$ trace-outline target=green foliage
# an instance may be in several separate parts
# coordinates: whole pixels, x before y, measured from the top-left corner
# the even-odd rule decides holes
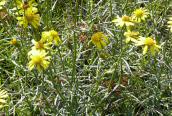
[[[80,115],[105,115],[124,116],[157,116],[161,115],[168,116],[172,115],[172,57],[172,35],[167,26],[168,16],[171,15],[171,5],[170,0],[83,0],[39,0],[37,8],[41,17],[41,22],[40,26],[37,30],[31,26],[24,28],[18,25],[17,17],[13,8],[17,6],[14,0],[9,0],[0,12],[0,78],[1,88],[7,90],[9,95],[7,106],[1,109],[0,114],[13,115]],[[141,7],[146,7],[151,15],[144,23],[139,24],[134,28],[144,36],[155,36],[157,43],[162,46],[160,52],[153,56],[149,54],[143,55],[141,47],[136,47],[133,43],[126,44],[124,34],[126,29],[115,26],[111,21],[118,16],[127,15],[131,15],[134,10]],[[61,46],[53,46],[48,52],[51,57],[50,66],[45,70],[40,72],[35,69],[31,71],[28,68],[28,53],[33,45],[31,41],[33,39],[37,41],[41,39],[41,32],[52,30],[57,30],[62,41]],[[91,43],[91,36],[97,32],[103,32],[110,39],[110,44],[103,49],[98,49]],[[8,44],[13,37],[17,38],[18,46]]]

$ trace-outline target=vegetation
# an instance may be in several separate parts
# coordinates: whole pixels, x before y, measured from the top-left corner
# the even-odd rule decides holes
[[[21,116],[40,115],[93,115],[132,116],[172,116],[172,20],[172,4],[171,0],[0,0],[0,81],[1,85],[0,92],[0,115],[17,115]]]

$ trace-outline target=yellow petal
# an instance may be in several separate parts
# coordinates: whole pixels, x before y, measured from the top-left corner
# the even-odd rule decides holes
[[[160,49],[161,47],[162,46],[156,45],[155,46],[155,47]]]
[[[103,41],[101,41],[100,43],[103,49],[107,44]]]
[[[148,50],[148,46],[145,46],[143,49],[143,55],[145,55],[146,54]]]
[[[0,6],[5,5],[6,1],[7,0],[4,0],[0,2]]]
[[[2,99],[0,99],[0,103],[6,103],[6,100]]]
[[[117,22],[118,19],[113,19],[112,22]]]
[[[126,43],[128,43],[132,40],[129,38],[130,37],[126,38]]]
[[[102,49],[102,46],[100,42],[94,44],[96,45],[98,49]]]
[[[156,51],[157,50],[155,46],[151,46],[153,47],[150,47],[150,51],[153,56],[155,55]]]

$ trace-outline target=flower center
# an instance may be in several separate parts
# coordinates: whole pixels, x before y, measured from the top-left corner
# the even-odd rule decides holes
[[[98,42],[102,39],[97,37],[96,37],[95,36],[94,41]]]
[[[93,41],[97,42],[101,42],[99,41],[103,40],[103,38],[101,34],[102,33],[98,33],[93,37]]]
[[[30,14],[31,15],[26,15],[26,18],[28,21],[29,22],[33,21],[34,17],[34,15]]]
[[[35,56],[33,60],[34,64],[38,64],[36,65],[41,64],[42,60],[42,57],[38,56]]]
[[[17,44],[17,40],[15,38],[11,40],[10,43],[12,45],[16,45]]]
[[[122,16],[122,21],[126,21],[129,22],[130,21],[130,17],[128,16]]]
[[[147,39],[146,37],[144,44],[145,42],[145,45],[151,46],[157,43],[153,40],[153,39],[148,37]]]
[[[144,15],[144,11],[140,9],[138,9],[138,11],[137,9],[135,13],[136,17],[140,17],[139,18],[143,16]]]

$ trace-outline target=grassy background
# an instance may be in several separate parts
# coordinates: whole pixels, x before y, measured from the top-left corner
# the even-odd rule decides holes
[[[172,115],[172,50],[172,41],[171,34],[166,26],[167,18],[172,12],[170,5],[170,0],[102,0],[38,0],[38,7],[41,17],[41,27],[37,29],[29,28],[23,29],[18,26],[15,14],[12,9],[16,6],[13,0],[9,0],[5,7],[5,10],[0,10],[8,15],[5,19],[0,19],[0,75],[1,87],[9,92],[8,106],[2,109],[0,113],[10,115],[70,115],[113,115],[130,116],[134,115],[145,116],[159,116],[163,115],[168,116]],[[125,30],[121,30],[110,22],[118,15],[131,15],[135,9],[144,6],[149,10],[150,16],[146,22],[136,27],[143,36],[155,36],[159,44],[163,43],[162,48],[160,53],[154,57],[147,55],[142,55],[142,49],[136,47],[131,44],[126,44],[123,34]],[[41,74],[35,70],[29,71],[27,67],[28,61],[27,54],[31,49],[32,44],[31,39],[39,40],[41,36],[41,32],[50,30],[52,29],[58,31],[63,42],[59,47],[54,47],[52,52],[51,66]],[[110,43],[106,49],[98,50],[90,41],[91,35],[99,31],[103,32],[110,38]],[[18,47],[9,45],[9,41],[14,37],[17,38],[20,45]]]

